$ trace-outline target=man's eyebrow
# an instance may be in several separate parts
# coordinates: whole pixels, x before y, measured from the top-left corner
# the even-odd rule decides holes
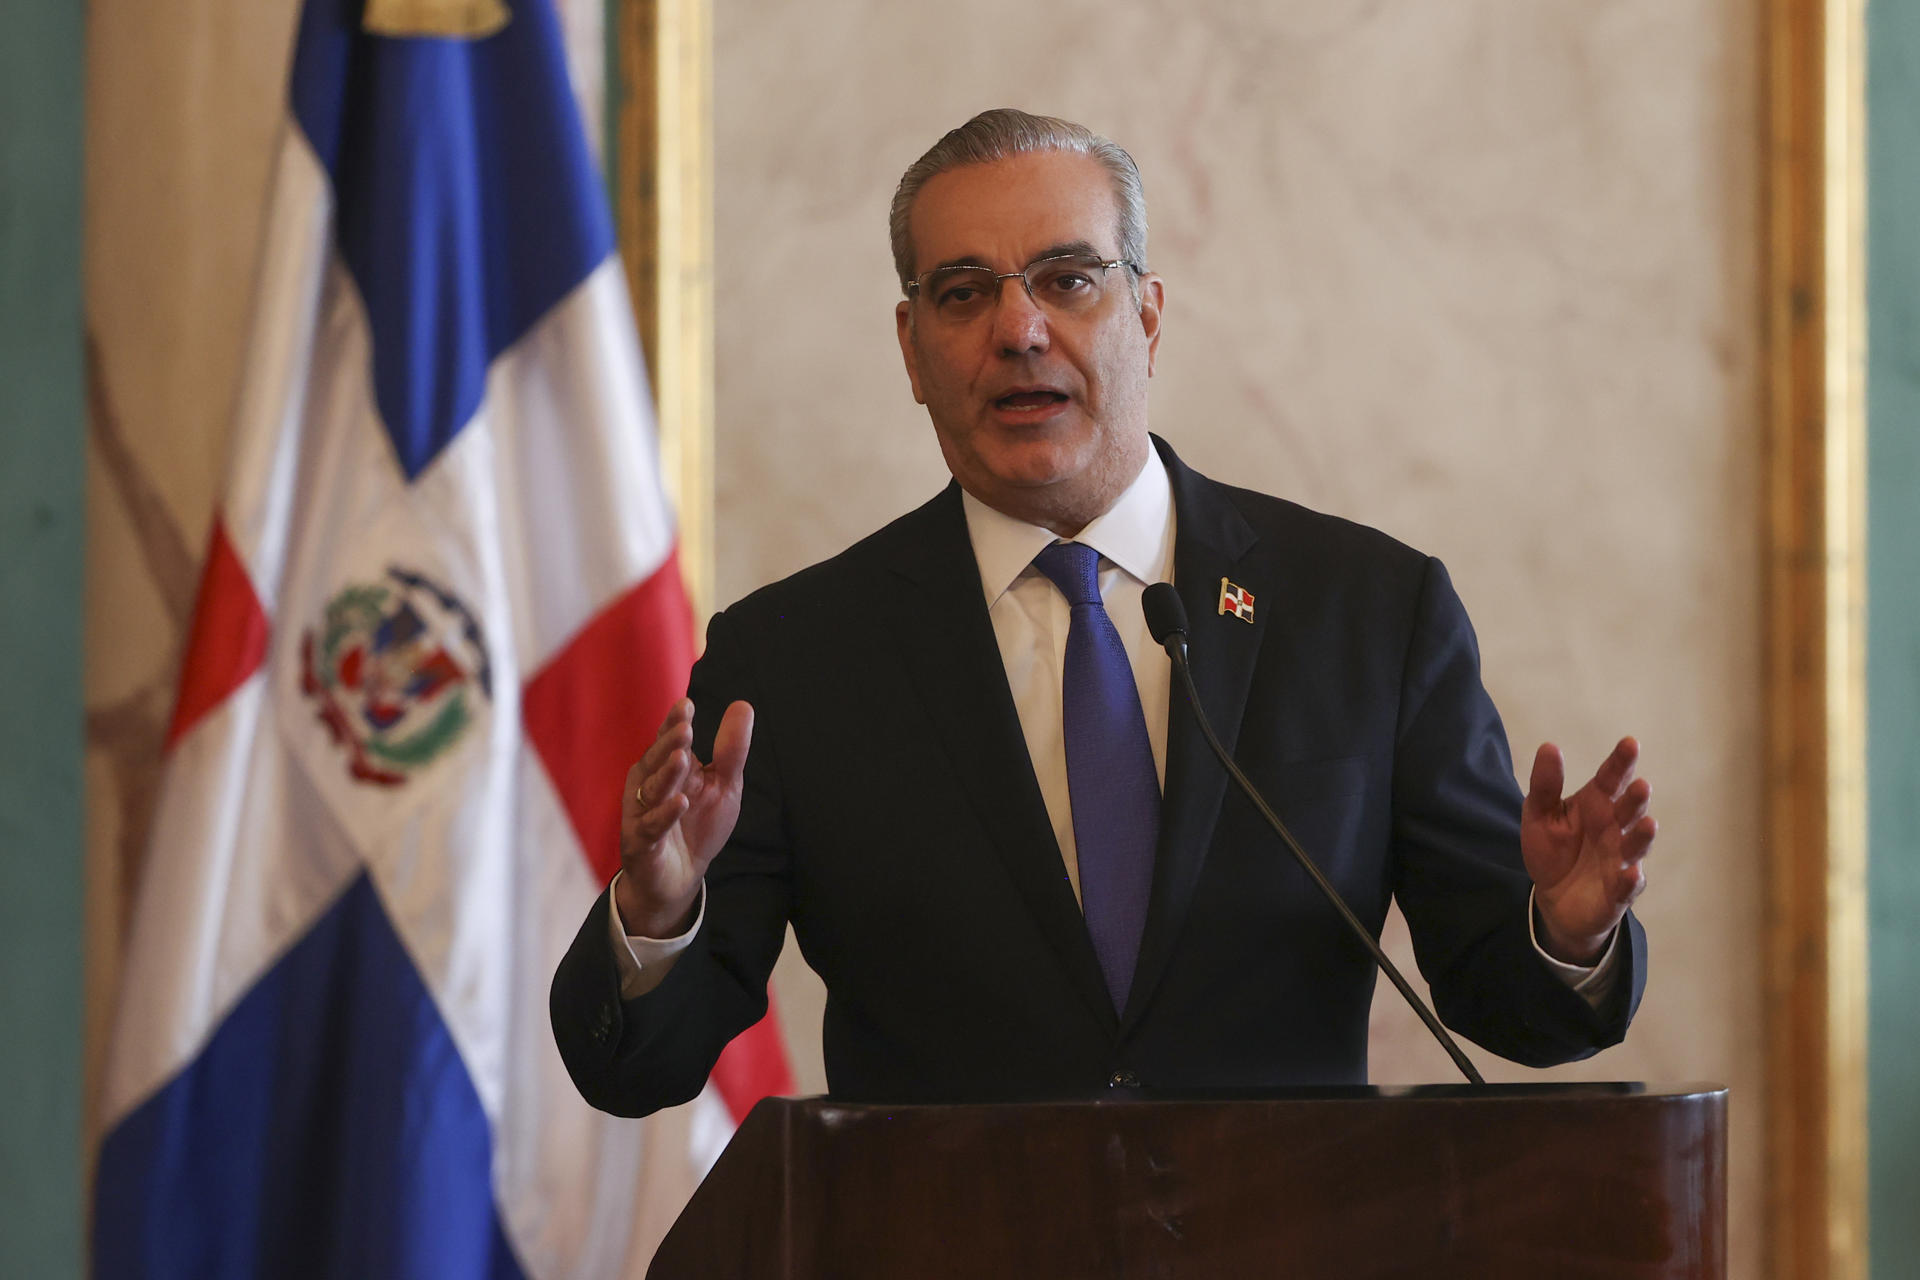
[[[1042,250],[1033,257],[1029,262],[1063,256],[1084,256],[1103,258],[1102,252],[1085,239],[1054,244]],[[964,255],[938,263],[930,272],[962,267],[970,267],[994,270],[993,266],[976,255]]]
[[[1040,252],[1033,260],[1037,261],[1048,258],[1067,256],[1086,256],[1105,260],[1105,255],[1088,241],[1082,240],[1075,240],[1054,245]]]

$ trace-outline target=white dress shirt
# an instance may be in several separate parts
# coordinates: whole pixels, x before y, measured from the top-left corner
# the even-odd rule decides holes
[[[1062,677],[1071,610],[1063,594],[1031,561],[1057,538],[1053,533],[1000,512],[962,491],[963,508],[989,614],[1036,779],[1076,898],[1080,891],[1064,743]],[[1176,523],[1168,475],[1158,455],[1150,453],[1146,465],[1113,506],[1071,540],[1093,547],[1100,555],[1099,585],[1104,604],[1126,650],[1140,696],[1156,772],[1164,789],[1171,661],[1149,633],[1140,600],[1147,585],[1172,579]],[[626,934],[614,906],[609,912],[622,998],[633,999],[657,986],[699,929],[705,908],[704,887],[696,923],[677,939],[657,940]],[[1605,954],[1593,968],[1563,964],[1534,946],[1553,973],[1597,1007],[1613,988],[1618,929]]]
[[[985,598],[1030,759],[1075,897],[1080,893],[1064,741],[1062,680],[1071,609],[1062,592],[1031,561],[1057,538],[1050,531],[1009,517],[963,492],[963,504]],[[1105,608],[1119,635],[1135,677],[1157,775],[1164,789],[1171,664],[1165,650],[1154,642],[1145,621],[1141,601],[1145,587],[1172,578],[1175,525],[1169,480],[1163,465],[1155,454],[1113,506],[1072,539],[1100,553],[1099,585]]]

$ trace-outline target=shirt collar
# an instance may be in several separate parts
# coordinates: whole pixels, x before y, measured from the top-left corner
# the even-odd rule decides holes
[[[1158,451],[1151,451],[1145,466],[1113,505],[1072,539],[1088,546],[1144,584],[1170,579],[1172,556],[1172,508],[1170,482]],[[963,490],[963,507],[986,601],[990,608],[1030,566],[1034,557],[1057,538],[1052,532],[1001,513]]]

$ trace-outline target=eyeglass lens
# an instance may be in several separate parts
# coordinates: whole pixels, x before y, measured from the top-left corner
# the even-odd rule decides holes
[[[1070,313],[1085,311],[1099,303],[1107,271],[1103,261],[1093,256],[1073,255],[1041,259],[1030,264],[1021,273],[1034,302],[1055,312]],[[1000,287],[1019,277],[1004,278],[983,267],[962,266],[939,269],[928,276],[924,288],[937,314],[944,319],[967,320],[990,311],[998,300]]]

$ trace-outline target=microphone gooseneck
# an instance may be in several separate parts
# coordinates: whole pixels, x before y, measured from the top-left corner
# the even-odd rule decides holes
[[[1172,585],[1164,582],[1148,586],[1142,596],[1143,611],[1152,637],[1165,648],[1179,676],[1203,737],[1226,771],[1269,824],[1305,872],[1336,910],[1466,1078],[1475,1085],[1484,1085],[1484,1079],[1437,1018],[1415,992],[1339,894],[1220,743],[1204,711],[1193,680],[1187,654],[1187,623],[1183,604]]]

